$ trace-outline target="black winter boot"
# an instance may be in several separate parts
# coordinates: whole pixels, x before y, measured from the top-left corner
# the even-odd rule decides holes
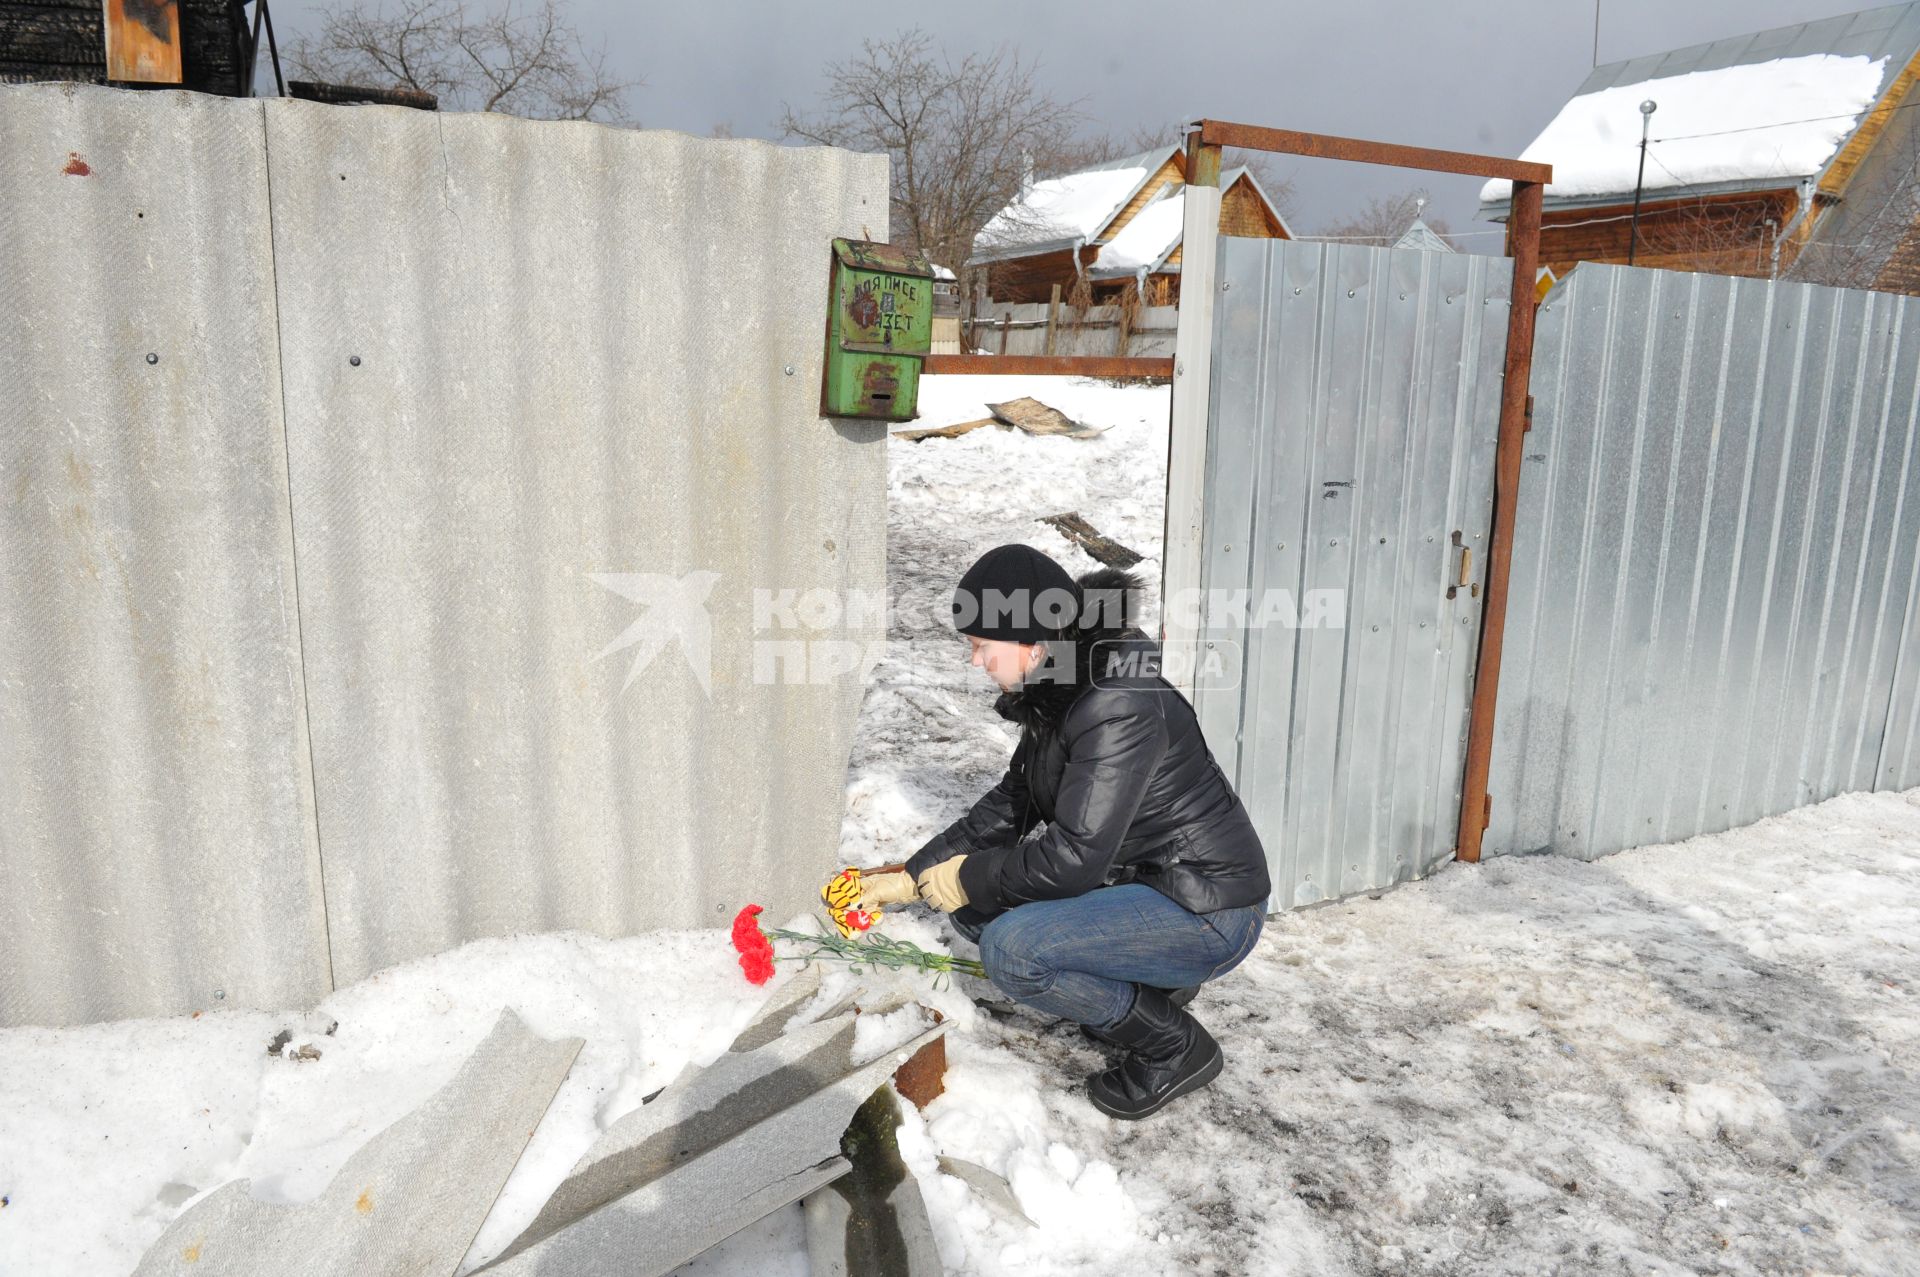
[[[1196,985],[1182,988],[1160,990],[1176,1008],[1183,1007],[1193,1001],[1199,991],[1200,986]],[[1109,1047],[1120,1046],[1118,1042],[1101,1031],[1089,1025],[1080,1025],[1081,1033],[1091,1041]]]
[[[1221,1072],[1224,1054],[1200,1022],[1172,1003],[1163,990],[1138,985],[1134,1003],[1127,1015],[1106,1034],[1128,1051],[1118,1065],[1088,1078],[1088,1097],[1097,1109],[1113,1117],[1131,1120],[1146,1117],[1177,1098],[1204,1087]]]

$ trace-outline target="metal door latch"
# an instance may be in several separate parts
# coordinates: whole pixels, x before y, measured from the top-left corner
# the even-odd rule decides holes
[[[1457,582],[1447,587],[1446,596],[1450,600],[1455,598],[1460,588],[1466,588],[1469,592],[1470,597],[1477,598],[1479,593],[1478,584],[1471,581],[1472,549],[1463,543],[1461,532],[1457,529],[1452,532],[1451,545],[1460,550],[1459,573]]]

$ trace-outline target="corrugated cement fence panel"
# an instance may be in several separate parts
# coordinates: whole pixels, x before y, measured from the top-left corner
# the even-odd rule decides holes
[[[1880,766],[1897,669],[1915,663],[1909,618],[1920,533],[1916,412],[1920,407],[1920,313],[1907,297],[1766,281],[1583,264],[1541,306],[1533,379],[1534,417],[1526,445],[1491,783],[1490,853],[1550,849],[1583,857],[1727,828],[1847,791],[1916,783],[1911,750]]]
[[[259,106],[193,94],[27,85],[0,90],[0,1024],[59,1023],[225,1006],[310,1003],[329,988],[304,727],[268,227],[266,158]]]
[[[1222,237],[1210,408],[1202,585],[1210,607],[1244,590],[1247,614],[1208,622],[1199,639],[1224,654],[1218,675],[1197,679],[1196,706],[1211,747],[1233,776],[1268,851],[1277,907],[1298,906],[1423,875],[1452,851],[1481,599],[1466,588],[1447,598],[1462,559],[1453,534],[1473,553],[1473,581],[1483,578],[1510,276],[1504,259]]]
[[[749,899],[778,911],[805,906],[836,861],[844,774],[862,690],[851,647],[885,638],[880,617],[803,611],[821,630],[755,629],[754,590],[884,590],[885,426],[818,417],[831,236],[886,233],[885,157],[499,117],[275,102],[267,114],[291,474],[319,819],[337,979],[478,937],[568,927],[606,934],[720,923]],[[788,655],[760,643],[812,641],[810,682],[786,684]]]

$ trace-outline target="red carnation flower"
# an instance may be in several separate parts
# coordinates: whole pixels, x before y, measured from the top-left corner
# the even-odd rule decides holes
[[[760,929],[756,919],[763,910],[761,906],[749,904],[737,914],[732,927],[732,942],[739,955],[739,961],[746,978],[754,985],[765,985],[774,975],[774,951],[771,943]]]
[[[767,984],[775,974],[774,959],[770,948],[764,952],[745,952],[740,955],[740,962],[744,973],[749,982],[757,986]]]

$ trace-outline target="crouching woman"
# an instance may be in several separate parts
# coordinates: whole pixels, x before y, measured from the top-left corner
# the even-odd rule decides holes
[[[877,896],[915,895],[951,915],[955,928],[979,944],[982,962],[995,986],[1023,1004],[1083,1025],[1088,1035],[1124,1051],[1116,1065],[1087,1079],[1090,1102],[1114,1118],[1140,1118],[1209,1083],[1223,1068],[1223,1051],[1185,1006],[1200,986],[1239,965],[1259,940],[1270,890],[1265,853],[1242,804],[1212,756],[1188,700],[1158,674],[1158,646],[1132,623],[1137,579],[1109,568],[1074,579],[1056,561],[1017,543],[990,550],[962,577],[954,597],[955,625],[970,641],[971,657],[1002,688],[995,710],[1024,729],[1003,779],[907,862],[905,878],[872,883]]]

